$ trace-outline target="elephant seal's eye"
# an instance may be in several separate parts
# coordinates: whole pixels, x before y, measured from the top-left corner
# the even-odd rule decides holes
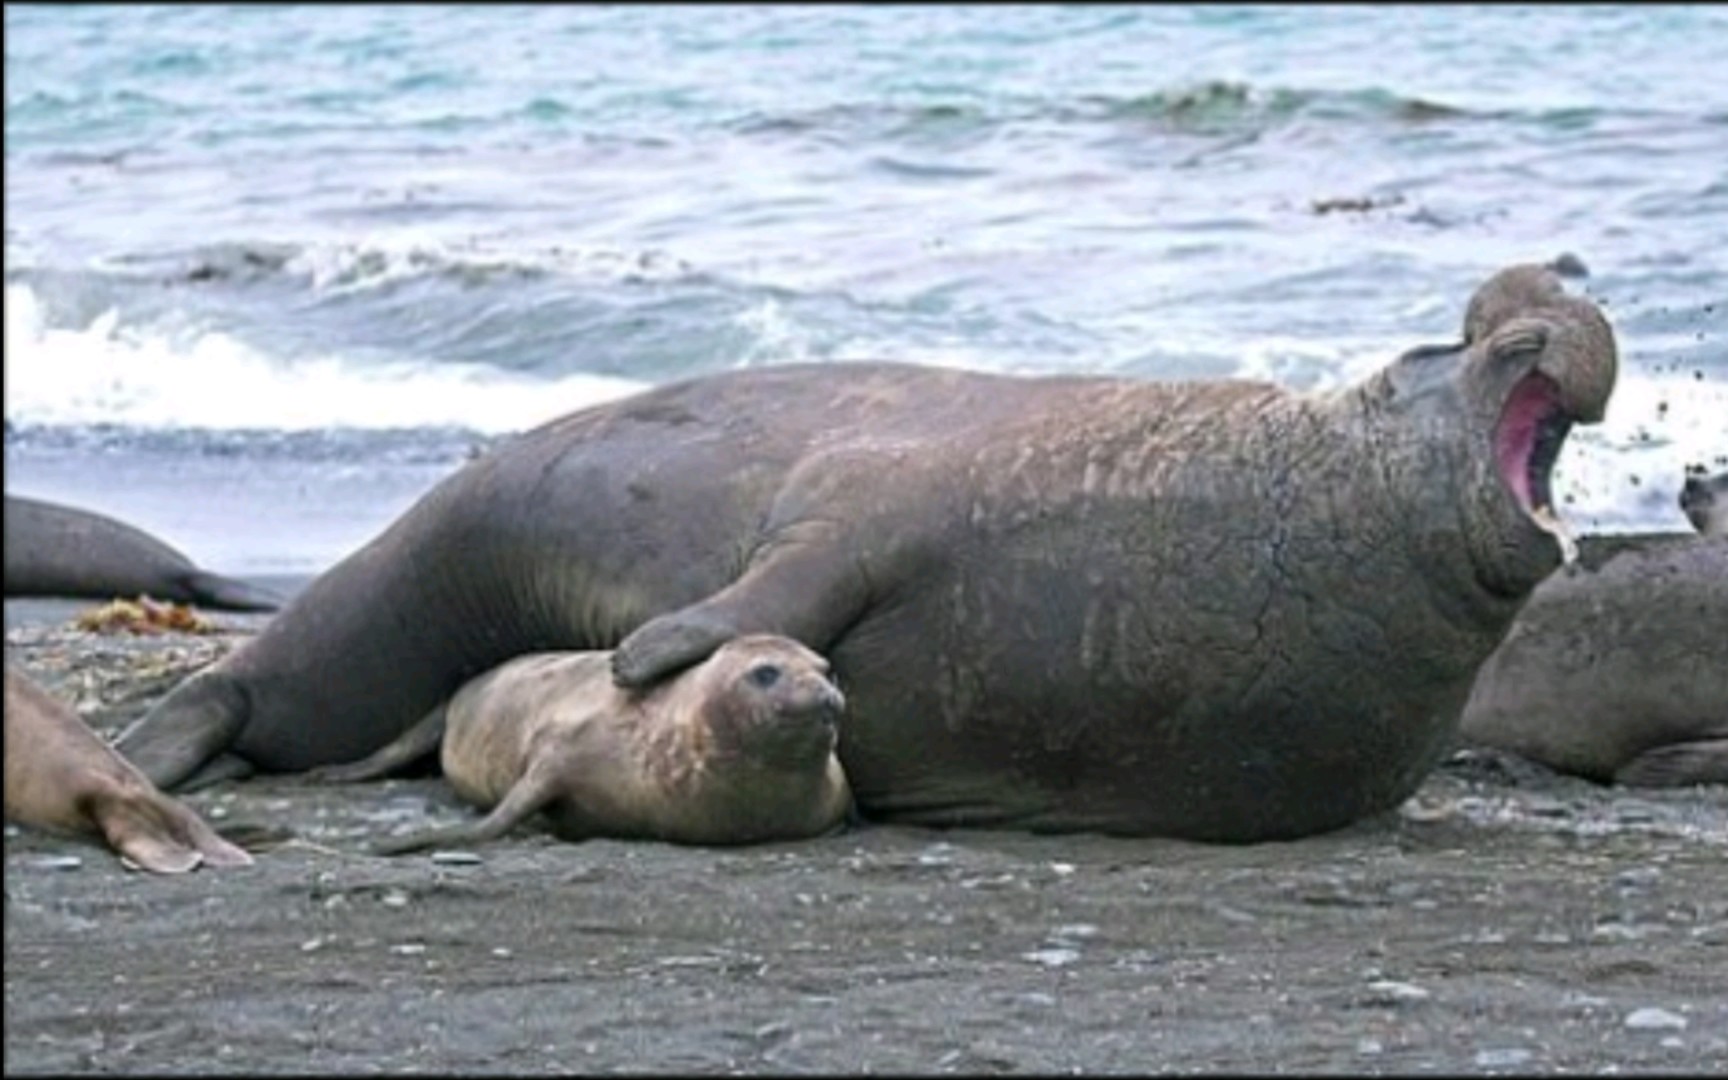
[[[757,666],[750,671],[748,676],[751,682],[758,687],[766,689],[775,685],[779,680],[782,674],[781,669],[777,666],[770,664],[763,664]]]

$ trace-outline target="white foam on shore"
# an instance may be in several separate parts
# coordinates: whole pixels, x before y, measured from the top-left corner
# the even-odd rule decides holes
[[[375,233],[356,241],[307,245],[284,265],[285,272],[306,275],[313,291],[323,293],[351,293],[377,289],[425,276],[450,275],[476,280],[515,274],[555,274],[581,279],[604,281],[671,282],[695,272],[689,264],[658,249],[631,250],[577,245],[531,249],[494,245],[474,238],[445,239],[427,230],[407,230]]]
[[[646,385],[638,381],[585,373],[545,381],[515,376],[481,365],[373,360],[357,362],[336,356],[289,360],[275,358],[230,335],[214,331],[186,332],[122,325],[112,309],[77,329],[49,326],[30,287],[9,283],[5,290],[5,413],[9,422],[54,425],[114,424],[150,428],[309,430],[336,427],[379,429],[454,426],[491,434],[523,430],[574,409],[628,395]]]

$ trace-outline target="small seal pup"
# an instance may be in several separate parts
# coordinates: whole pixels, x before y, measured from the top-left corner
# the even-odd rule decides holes
[[[733,638],[703,663],[643,692],[614,686],[608,651],[544,652],[520,656],[472,680],[392,744],[355,765],[314,770],[312,778],[340,782],[382,776],[434,749],[441,741],[442,770],[462,799],[492,812],[477,822],[381,842],[373,850],[389,855],[434,846],[472,845],[498,837],[539,810],[555,834],[568,841],[605,836],[711,846],[814,837],[841,824],[850,806],[850,792],[834,749],[845,698],[828,678],[828,661],[793,640],[769,634]]]
[[[1581,561],[1558,572],[1539,585],[1500,646],[1483,665],[1461,718],[1463,739],[1517,753],[1562,772],[1633,786],[1670,786],[1728,782],[1728,529],[1723,522],[1722,475],[1711,479],[1688,474],[1679,502],[1702,535],[1668,534],[1585,537]]]
[[[1699,534],[1706,536],[1728,536],[1728,470],[1709,475],[1700,465],[1688,469],[1679,500],[1680,507]]]
[[[141,529],[102,514],[35,499],[7,494],[4,498],[4,595],[9,596],[60,596],[105,599],[146,594],[156,599],[237,611],[272,611],[281,607],[282,599],[272,592],[197,567],[186,555]]]
[[[192,810],[161,792],[86,725],[74,711],[8,662],[5,667],[4,706],[4,813],[6,820],[59,832],[100,835],[114,851],[145,870],[162,873],[184,873],[202,864],[219,867],[249,865],[252,857],[218,835]]]

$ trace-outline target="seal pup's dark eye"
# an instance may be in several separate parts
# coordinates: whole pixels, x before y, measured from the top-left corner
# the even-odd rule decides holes
[[[771,664],[764,664],[751,669],[748,676],[751,682],[757,686],[765,689],[774,686],[779,680],[782,673],[780,668]]]

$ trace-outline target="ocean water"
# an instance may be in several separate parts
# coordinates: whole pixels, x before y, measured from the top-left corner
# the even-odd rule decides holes
[[[1103,372],[1149,378],[1252,377],[1318,390],[1355,380],[1413,344],[1454,339],[1470,291],[1501,265],[1575,254],[1590,272],[1571,285],[1602,302],[1620,334],[1623,376],[1605,424],[1576,431],[1556,469],[1563,511],[1579,532],[1685,527],[1674,502],[1685,465],[1728,463],[1728,9],[1714,6],[1373,7],[989,6],[60,6],[5,6],[5,457],[7,489],[117,512],[229,572],[316,572],[366,540],[483,442],[663,380],[757,364],[890,358],[1012,372]]]

